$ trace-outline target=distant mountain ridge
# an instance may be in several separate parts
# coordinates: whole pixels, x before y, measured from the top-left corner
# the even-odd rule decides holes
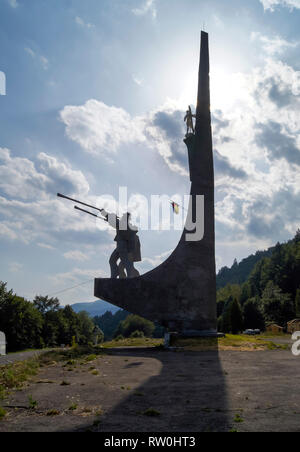
[[[73,310],[77,313],[81,312],[82,311],[86,311],[91,317],[100,316],[101,316],[108,311],[114,314],[116,312],[121,309],[120,308],[102,300],[96,300],[95,302],[77,303],[72,305]]]
[[[264,251],[258,251],[244,259],[239,263],[235,260],[231,268],[226,267],[226,266],[220,269],[217,275],[217,290],[224,287],[228,284],[242,284],[246,282],[255,266],[257,262],[261,260],[266,257],[270,257],[273,252],[275,247],[274,246]]]

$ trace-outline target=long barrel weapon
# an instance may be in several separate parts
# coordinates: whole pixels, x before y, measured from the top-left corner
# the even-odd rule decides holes
[[[77,206],[74,206],[74,210],[75,209],[82,212],[86,213],[92,216],[102,220],[106,222],[108,222],[108,220],[97,215],[93,213],[86,210],[82,209]]]
[[[91,205],[80,201],[69,197],[65,195],[58,193],[57,192],[57,197],[59,197],[82,205],[96,210],[100,212],[101,213],[103,209],[101,209],[97,207]],[[77,209],[94,216],[98,218],[102,218],[85,210],[75,207]],[[119,217],[116,218],[119,219]]]
[[[91,208],[99,211],[100,213],[102,209],[99,208],[88,204],[75,199],[69,197],[59,193],[57,193],[57,196],[61,198],[66,199],[71,201]]]

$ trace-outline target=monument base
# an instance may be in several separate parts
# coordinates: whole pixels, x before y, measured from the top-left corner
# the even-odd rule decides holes
[[[193,331],[193,330],[185,330],[179,334],[177,335],[181,338],[198,338],[196,337],[203,338],[218,338],[225,337],[225,334],[212,330]]]
[[[173,347],[176,340],[194,338],[192,339],[197,339],[197,338],[201,339],[210,338],[216,339],[225,337],[225,334],[220,332],[209,330],[205,331],[185,331],[180,333],[174,332],[169,332],[165,333],[164,340],[164,347],[166,348]]]

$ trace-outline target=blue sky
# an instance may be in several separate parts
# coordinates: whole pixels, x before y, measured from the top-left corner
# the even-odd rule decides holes
[[[299,226],[300,157],[299,138],[299,91],[300,1],[294,0],[84,0],[0,0],[0,69],[6,76],[6,96],[0,96],[0,277],[19,294],[31,298],[37,293],[53,294],[69,287],[109,273],[108,258],[114,247],[112,232],[92,219],[77,214],[71,204],[57,200],[56,191],[112,208],[105,194],[118,197],[119,186],[127,186],[132,209],[138,214],[143,207],[142,196],[188,194],[187,157],[182,139],[185,133],[183,120],[185,108],[196,100],[200,31],[204,26],[210,37],[212,109],[216,182],[216,266],[231,265],[235,257],[239,260],[251,253],[292,237]],[[144,273],[157,265],[175,248],[181,231],[151,231],[141,231],[143,263],[138,266]],[[60,295],[62,304],[93,300],[91,282]]]

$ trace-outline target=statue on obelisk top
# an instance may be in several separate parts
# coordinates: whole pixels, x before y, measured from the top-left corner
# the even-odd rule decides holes
[[[193,120],[193,118],[196,118],[196,115],[193,115],[192,112],[190,105],[189,108],[186,112],[186,114],[184,118],[184,123],[185,121],[187,126],[187,130],[186,137],[190,133],[194,134],[195,132]]]

